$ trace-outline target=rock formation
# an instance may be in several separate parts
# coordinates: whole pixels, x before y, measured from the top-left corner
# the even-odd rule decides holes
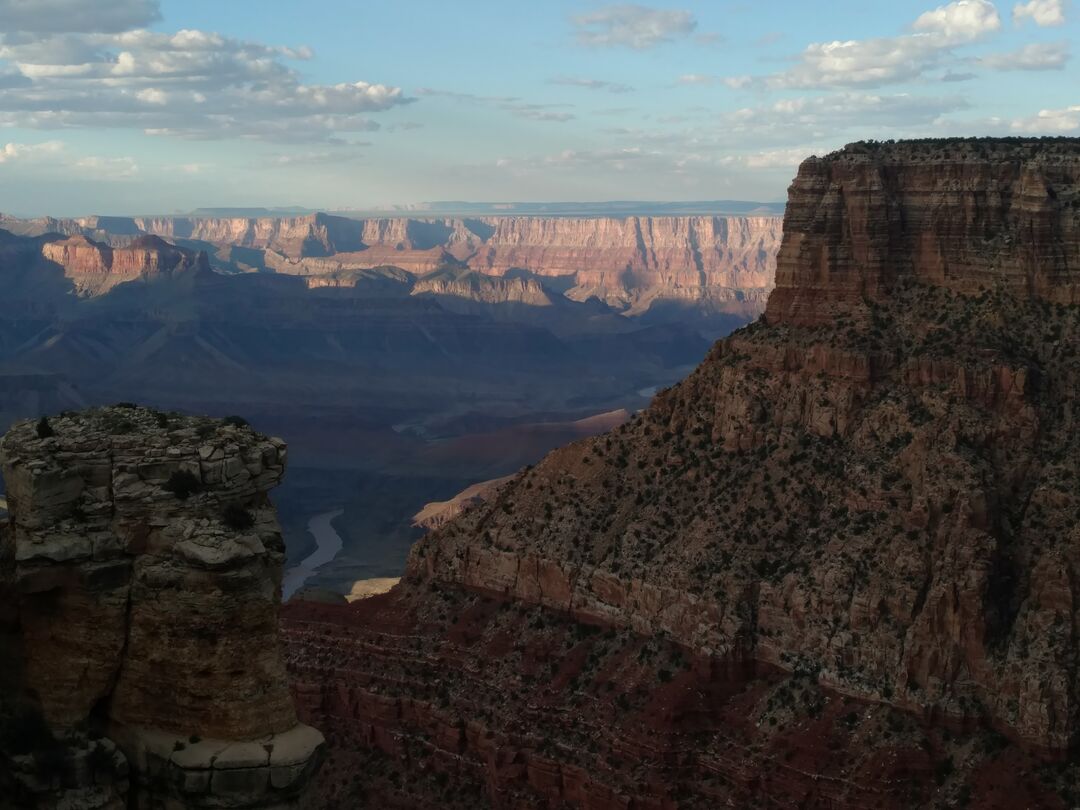
[[[802,166],[790,193],[777,279],[765,318],[720,342],[695,372],[622,427],[560,449],[415,545],[402,586],[352,608],[298,605],[286,615],[288,658],[301,711],[330,731],[333,769],[363,761],[385,776],[367,784],[368,800],[421,808],[438,795],[444,806],[653,808],[770,805],[794,807],[1073,806],[1080,768],[1060,761],[1078,739],[1080,514],[1080,270],[1080,141],[977,140],[856,144]]]
[[[138,235],[154,235],[191,248],[217,248],[216,262],[230,269],[266,268],[283,274],[315,276],[388,266],[419,276],[451,266],[494,276],[525,272],[550,280],[575,301],[595,297],[634,316],[646,312],[659,301],[715,312],[757,315],[773,282],[781,221],[777,216],[569,217],[513,216],[429,219],[407,218],[352,219],[320,213],[302,216],[250,218],[180,217],[149,218],[95,217],[27,222],[0,218],[0,226],[19,232],[67,234],[70,239],[49,248],[48,256],[67,266],[76,251],[88,255],[75,260],[91,274],[98,265],[110,264],[104,246],[86,245],[85,240],[108,241],[117,247],[138,246]]]
[[[274,510],[266,494],[283,476],[286,453],[283,442],[256,434],[240,420],[214,421],[120,405],[15,425],[0,444],[10,521],[3,534],[2,575],[9,600],[9,637],[18,638],[23,717],[42,717],[44,742],[14,763],[24,791],[38,796],[39,807],[74,801],[63,789],[84,791],[110,783],[113,792],[98,803],[110,808],[124,796],[129,768],[139,807],[287,808],[297,806],[320,760],[322,735],[296,720],[276,633],[284,548]],[[52,751],[53,770],[42,771],[42,751]]]
[[[137,280],[147,280],[196,268],[209,269],[205,254],[196,255],[190,251],[181,249],[155,236],[141,236],[123,247],[114,248],[77,234],[61,241],[47,242],[41,248],[43,258],[63,267],[65,276],[72,281],[76,294],[83,296],[95,296],[103,294],[120,284]]]

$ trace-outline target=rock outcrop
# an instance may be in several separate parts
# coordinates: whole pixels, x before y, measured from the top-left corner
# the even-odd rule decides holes
[[[141,236],[123,247],[115,247],[93,241],[80,234],[63,240],[43,244],[41,250],[45,259],[63,267],[65,277],[71,281],[78,296],[92,296],[102,295],[122,283],[140,280],[151,280],[155,278],[198,269],[209,270],[205,254],[198,254],[178,248],[156,236]]]
[[[303,714],[325,724],[334,738],[401,758],[405,774],[441,772],[453,791],[474,791],[493,806],[707,807],[765,801],[781,806],[1071,806],[1076,765],[1043,768],[1038,785],[1021,776],[1069,752],[1080,733],[1079,596],[1080,424],[1080,240],[1080,141],[982,140],[858,145],[804,164],[791,190],[778,276],[765,318],[720,342],[690,378],[657,396],[651,407],[611,433],[563,447],[415,545],[404,584],[377,603],[349,608],[299,607],[286,621],[290,665]],[[406,807],[424,804],[390,780],[379,789]]]
[[[215,421],[120,405],[15,425],[0,444],[9,515],[3,538],[3,576],[16,617],[24,711],[41,714],[48,739],[57,741],[56,785],[31,768],[23,787],[40,795],[86,780],[95,785],[94,767],[78,766],[78,751],[86,757],[87,735],[117,760],[116,774],[130,775],[139,806],[277,808],[296,807],[321,759],[322,735],[298,721],[288,689],[276,630],[284,547],[268,491],[282,479],[286,454],[283,442],[257,434],[239,420]]]

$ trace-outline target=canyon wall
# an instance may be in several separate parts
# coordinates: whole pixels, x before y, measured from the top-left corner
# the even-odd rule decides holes
[[[1080,729],[1078,510],[1080,506],[1080,309],[1077,305],[1080,141],[982,140],[857,145],[803,165],[791,190],[776,287],[763,320],[719,342],[696,371],[614,432],[564,447],[415,544],[403,585],[377,603],[349,608],[298,606],[285,620],[290,670],[301,710],[343,743],[399,758],[405,774],[439,772],[457,791],[474,791],[493,807],[707,807],[767,800],[779,806],[878,807],[945,806],[1070,806],[1077,768],[1064,764],[1033,785],[1021,775],[1067,755]],[[390,780],[379,791],[400,806],[425,806]]]
[[[141,236],[121,247],[114,247],[93,241],[81,235],[75,235],[63,240],[44,243],[41,247],[42,256],[48,261],[61,266],[67,279],[71,281],[75,293],[80,296],[93,296],[102,295],[120,284],[138,280],[149,280],[201,266],[205,271],[209,268],[204,254],[197,257],[192,252],[181,249],[155,236]]]
[[[448,267],[466,268],[493,276],[524,272],[548,279],[571,298],[581,300],[594,296],[630,314],[642,314],[658,301],[754,315],[760,312],[773,281],[782,220],[774,216],[593,217],[589,218],[518,216],[431,219],[389,218],[356,220],[321,213],[294,217],[238,218],[163,217],[159,218],[88,217],[76,220],[0,221],[15,231],[55,232],[111,241],[125,247],[133,235],[150,234],[193,248],[217,249],[227,265],[257,266],[292,275],[316,275],[393,265],[418,276]],[[50,248],[50,258],[88,251],[91,247],[71,240]],[[235,250],[250,251],[238,260]]]
[[[77,795],[91,806],[113,807],[130,789],[141,806],[285,809],[298,806],[320,760],[322,735],[298,721],[287,686],[276,624],[285,547],[267,491],[280,481],[285,468],[286,446],[237,422],[186,417],[128,406],[115,406],[14,425],[0,445],[10,520],[3,533],[3,576],[14,611],[22,686],[15,699],[17,715],[41,718],[45,731],[15,743],[32,748],[13,760],[22,790],[37,797],[38,806],[63,806]]]
[[[1057,303],[1080,304],[1080,288],[1073,262],[1080,249],[1080,221],[1077,198],[1080,181],[1074,149],[1066,144],[990,144],[962,147],[926,142],[899,154],[883,148],[854,149],[825,159],[811,158],[804,162],[792,187],[776,277],[777,292],[769,300],[769,320],[809,324],[825,322],[834,311],[847,310],[864,298],[885,299],[897,280],[913,280],[969,294],[1000,287],[1016,297],[1033,295]]]

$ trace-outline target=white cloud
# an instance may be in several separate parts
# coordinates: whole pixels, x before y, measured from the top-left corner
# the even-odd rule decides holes
[[[781,73],[761,78],[731,77],[728,81],[733,86],[759,86],[796,89],[873,87],[917,79],[940,64],[955,47],[973,43],[1001,29],[1001,20],[994,5],[988,0],[955,0],[918,16],[913,25],[914,33],[892,37],[812,43],[798,56],[796,65]]]
[[[97,180],[119,180],[131,178],[138,172],[138,166],[132,157],[72,156],[68,154],[64,143],[58,139],[32,144],[17,143],[11,142],[0,146],[0,164],[34,163],[37,171],[43,165],[60,172],[70,172]]]
[[[549,84],[577,87],[593,90],[600,90],[616,94],[630,92],[634,89],[628,85],[620,83],[594,79],[574,77],[558,77],[549,80]]]
[[[89,2],[85,0],[0,0],[0,31],[44,34],[78,32],[99,32],[114,33],[145,26],[161,19],[158,0],[107,0],[103,2]]]
[[[576,28],[577,41],[583,45],[598,47],[621,46],[639,50],[650,48],[692,34],[698,25],[694,17],[689,11],[655,9],[635,4],[617,4],[603,7],[593,12],[572,17],[572,22]]]
[[[686,85],[707,85],[716,82],[716,77],[705,74],[683,74],[678,79],[678,83]]]
[[[362,81],[324,85],[306,84],[288,62],[312,58],[310,48],[272,46],[198,30],[161,33],[141,29],[114,31],[121,21],[141,19],[131,10],[149,5],[120,2],[110,24],[93,29],[73,24],[66,33],[19,34],[5,28],[0,35],[0,57],[15,68],[6,72],[0,62],[0,126],[48,129],[93,127],[132,128],[153,134],[206,139],[229,137],[285,141],[336,141],[345,133],[369,131],[380,126],[368,116],[410,102],[399,87]],[[47,0],[65,6],[78,18],[78,9],[107,5],[84,0]],[[20,2],[0,6],[8,12],[17,4],[24,19],[27,15]],[[33,18],[18,24],[30,27]],[[121,7],[133,13],[119,15]]]
[[[575,115],[565,110],[574,105],[562,104],[544,104],[528,103],[517,97],[507,96],[484,96],[475,94],[429,88],[424,87],[416,90],[417,96],[449,98],[462,103],[489,106],[506,111],[517,117],[531,120],[564,123],[574,119]]]
[[[1028,71],[1059,70],[1064,68],[1070,57],[1068,43],[1032,43],[1014,51],[986,56],[979,59],[978,63],[986,67],[997,70],[1023,70]]]
[[[71,165],[83,173],[99,180],[117,180],[133,178],[138,172],[139,168],[132,157],[110,157],[88,156],[76,160]]]
[[[1016,4],[1013,9],[1013,20],[1015,24],[1021,24],[1027,19],[1033,20],[1038,26],[1045,27],[1062,26],[1065,22],[1065,15],[1064,0],[1030,0],[1030,2]]]
[[[791,168],[796,167],[816,150],[803,147],[763,151],[745,156],[744,162],[747,167],[753,169],[764,169]]]
[[[1074,105],[1061,109],[1044,109],[1034,116],[1013,121],[1010,126],[1013,131],[1036,134],[1070,134],[1080,132],[1080,105]]]
[[[944,45],[956,45],[975,41],[988,34],[1000,30],[1001,24],[1000,17],[994,4],[988,0],[956,0],[919,16],[913,26],[915,31],[934,36]]]
[[[48,141],[35,144],[23,144],[11,142],[0,146],[0,164],[58,154],[63,148],[63,143],[59,141]]]

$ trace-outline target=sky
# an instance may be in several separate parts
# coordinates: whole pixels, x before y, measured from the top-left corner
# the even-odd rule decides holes
[[[0,211],[22,215],[173,213],[200,207],[247,206],[364,209],[429,201],[782,200],[800,161],[855,140],[964,135],[1080,135],[1080,83],[1072,52],[1080,31],[1080,11],[1071,0],[1028,0],[1024,2],[875,0],[607,3],[590,0],[308,0],[0,0]]]

